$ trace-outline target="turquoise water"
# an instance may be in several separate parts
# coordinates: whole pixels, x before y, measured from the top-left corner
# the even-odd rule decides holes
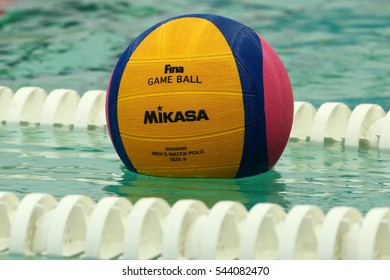
[[[82,93],[90,89],[105,89],[108,82],[110,73],[120,55],[131,41],[150,26],[169,17],[189,13],[214,13],[235,19],[251,27],[265,38],[275,49],[281,57],[289,72],[296,100],[310,101],[317,107],[327,101],[337,101],[346,102],[351,108],[361,103],[373,102],[380,104],[386,110],[390,110],[390,95],[389,91],[390,63],[390,6],[387,0],[356,0],[342,1],[320,0],[294,0],[290,1],[276,0],[200,0],[196,1],[160,0],[137,1],[123,0],[15,0],[0,19],[0,83],[16,90],[24,85],[42,86],[48,91],[57,88],[72,88]]]
[[[206,1],[187,1],[63,0],[17,0],[7,8],[0,18],[0,84],[10,87],[15,91],[22,86],[41,86],[48,92],[56,88],[69,88],[77,90],[81,94],[87,90],[106,88],[110,73],[120,55],[133,38],[152,25],[171,16],[188,13],[214,13],[235,19],[251,27],[263,36],[278,52],[289,72],[296,100],[312,102],[317,107],[328,100],[344,102],[352,108],[361,103],[375,103],[381,105],[387,112],[390,108],[389,77],[390,51],[390,7],[386,0],[318,1],[259,1],[255,0],[235,1],[222,0]],[[378,206],[390,206],[390,155],[373,151],[346,151],[340,143],[320,148],[306,142],[290,142],[275,169],[262,175],[234,180],[176,179],[157,178],[133,174],[125,169],[116,154],[105,131],[56,131],[38,128],[0,126],[0,191],[28,192],[48,192],[59,198],[67,194],[78,193],[88,195],[97,200],[106,195],[128,196],[132,202],[143,196],[159,196],[172,203],[178,199],[189,198],[201,199],[211,206],[217,201],[225,199],[240,201],[249,207],[258,202],[277,203],[288,209],[297,204],[317,204],[325,211],[334,206],[345,205],[356,207],[363,212]]]
[[[172,204],[179,199],[190,198],[202,200],[210,207],[220,200],[234,200],[242,202],[249,208],[260,201],[281,204],[286,210],[297,204],[316,204],[325,211],[334,206],[352,206],[364,212],[374,207],[390,206],[390,154],[380,153],[376,151],[347,151],[339,144],[324,148],[315,146],[306,142],[290,142],[275,169],[261,175],[240,179],[177,179],[153,177],[134,174],[125,169],[117,156],[107,133],[100,131],[58,131],[46,129],[3,126],[0,130],[0,153],[1,157],[0,176],[0,191],[11,191],[23,194],[34,192],[48,192],[60,199],[64,195],[77,193],[87,195],[96,200],[108,195],[117,195],[127,197],[134,202],[141,197],[150,196],[162,197]]]

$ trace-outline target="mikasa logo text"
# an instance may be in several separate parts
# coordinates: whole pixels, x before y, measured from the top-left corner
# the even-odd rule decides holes
[[[209,120],[209,117],[204,109],[195,110],[179,111],[162,112],[162,106],[158,106],[157,109],[159,110],[145,111],[144,120],[144,124],[163,123],[171,123],[184,122],[205,121]]]

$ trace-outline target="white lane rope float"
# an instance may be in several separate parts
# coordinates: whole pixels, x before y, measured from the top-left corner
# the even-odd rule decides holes
[[[194,200],[179,200],[171,207],[164,199],[151,197],[139,199],[134,205],[125,198],[113,197],[106,197],[95,203],[91,198],[81,195],[66,195],[58,201],[52,195],[43,193],[32,193],[20,198],[14,193],[0,191],[0,254],[5,255],[13,254],[22,256],[87,259],[329,259],[390,259],[390,207],[372,208],[364,215],[352,207],[333,207],[325,214],[319,207],[311,205],[296,205],[287,213],[279,205],[268,203],[258,203],[248,210],[239,202],[229,201],[219,201],[209,210],[202,201]]]
[[[339,142],[349,149],[357,149],[362,148],[377,149],[382,152],[390,152],[390,111],[386,112],[379,104],[360,104],[352,110],[345,104],[340,102],[326,102],[316,109],[310,102],[294,101],[294,120],[289,139],[295,141],[304,140],[312,143],[323,144],[329,142]],[[22,87],[14,93],[8,87],[0,86],[0,124],[5,125],[18,125],[47,127],[58,126],[65,126],[73,128],[94,128],[99,127],[105,129],[106,125],[105,110],[105,104],[106,92],[102,90],[89,90],[81,96],[75,91],[70,89],[56,89],[47,94],[41,87]]]

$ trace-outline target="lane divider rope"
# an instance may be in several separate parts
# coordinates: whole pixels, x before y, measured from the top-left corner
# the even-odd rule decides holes
[[[294,120],[289,140],[297,141],[302,140],[321,145],[338,142],[343,144],[347,149],[377,149],[381,151],[390,151],[390,111],[386,113],[380,105],[374,104],[360,104],[352,110],[344,103],[336,102],[326,102],[317,109],[309,102],[295,101],[294,106]],[[81,97],[76,91],[69,89],[56,89],[48,94],[40,87],[22,87],[14,93],[8,87],[0,86],[0,124],[9,125],[39,126],[43,127],[64,126],[74,128],[106,128],[105,109],[106,92],[102,90],[92,90],[85,92]]]
[[[248,210],[240,203],[232,201],[220,201],[209,209],[202,201],[188,199],[178,201],[171,207],[164,199],[151,197],[140,199],[134,204],[122,197],[106,197],[97,202],[85,195],[68,195],[58,200],[48,193],[30,193],[20,199],[15,193],[0,192],[0,254],[5,255],[13,254],[27,256],[92,259],[385,259],[390,260],[390,208],[373,208],[364,215],[353,207],[335,207],[324,213],[319,207],[312,205],[296,205],[286,213],[280,205],[268,203],[258,203]]]

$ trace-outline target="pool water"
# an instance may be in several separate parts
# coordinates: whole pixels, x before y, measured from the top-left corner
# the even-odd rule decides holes
[[[185,1],[65,0],[15,0],[0,17],[0,84],[16,90],[24,86],[40,86],[48,92],[57,88],[70,88],[82,93],[91,89],[105,89],[112,69],[127,45],[144,30],[162,20],[175,15],[190,13],[213,13],[232,18],[251,27],[265,38],[279,54],[289,72],[296,101],[309,101],[318,108],[324,102],[344,102],[352,109],[360,103],[373,103],[381,105],[387,112],[390,108],[389,78],[390,8],[386,0],[322,1],[243,0]],[[339,143],[319,147],[304,141],[290,141],[275,169],[264,174],[247,178],[231,180],[181,179],[159,178],[134,174],[126,170],[114,151],[106,131],[61,130],[3,125],[0,129],[0,191],[11,191],[20,193],[47,192],[59,198],[68,194],[85,194],[96,200],[108,195],[128,196],[133,203],[140,197],[151,196],[162,197],[171,203],[184,198],[200,199],[210,206],[221,199],[240,201],[249,208],[259,202],[277,203],[288,209],[297,204],[316,204],[325,211],[334,206],[352,206],[364,212],[374,207],[390,206],[390,154],[371,150],[347,150]]]
[[[118,0],[109,1],[101,0],[15,0],[13,5],[9,6],[0,20],[0,84],[16,89],[27,85],[43,87],[48,91],[58,88],[71,88],[81,93],[91,89],[105,89],[111,72],[120,55],[132,40],[149,27],[169,17],[189,13],[212,13],[229,17],[251,27],[270,43],[281,57],[290,75],[296,100],[312,102],[317,107],[326,101],[341,101],[352,107],[362,103],[378,103],[386,110],[390,109],[389,79],[390,73],[390,54],[388,50],[390,39],[390,7],[387,0],[345,0],[341,1],[315,0],[308,1],[302,0],[285,1],[281,0],[245,0],[177,1],[173,0],[161,1],[154,0],[142,1]]]
[[[5,126],[0,129],[0,151],[2,162],[0,169],[0,191],[9,191],[25,194],[32,192],[47,192],[59,198],[65,195],[78,193],[89,196],[96,201],[107,195],[115,195],[127,197],[133,202],[142,197],[154,196],[163,198],[172,204],[179,199],[189,198],[202,200],[210,207],[220,200],[231,200],[240,201],[249,208],[259,202],[277,203],[287,209],[299,204],[308,204],[317,205],[326,211],[335,206],[352,206],[364,212],[374,207],[389,206],[390,184],[390,155],[376,151],[365,151],[345,150],[341,144],[322,148],[304,141],[294,142],[290,141],[282,157],[274,169],[261,175],[239,179],[185,179],[152,177],[132,173],[125,168],[117,156],[107,133],[102,131],[84,131],[80,130],[64,131],[36,128]]]

